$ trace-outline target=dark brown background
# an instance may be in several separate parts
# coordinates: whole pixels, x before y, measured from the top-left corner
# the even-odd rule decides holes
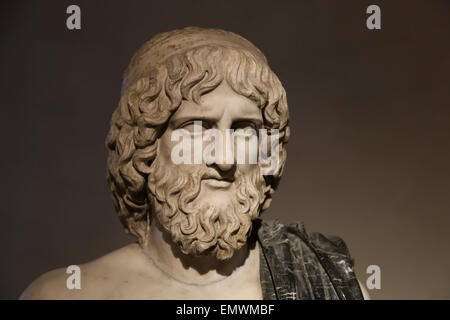
[[[343,236],[356,260],[356,271],[365,284],[367,266],[373,264],[381,266],[383,288],[369,292],[376,299],[450,298],[450,222],[449,77],[450,1],[235,1],[63,1],[15,2],[1,8],[1,88],[2,92],[1,127],[2,209],[0,298],[16,298],[35,277],[53,268],[86,262],[132,241],[123,231],[115,215],[105,179],[106,152],[103,144],[111,114],[118,102],[122,73],[134,51],[156,33],[191,25],[229,29],[247,38],[264,52],[287,90],[291,116],[292,133],[286,172],[266,219],[303,220],[308,230]],[[368,31],[365,25],[367,5],[376,3],[382,8],[382,31]],[[66,30],[66,6],[74,3],[80,5],[82,12],[82,31]]]

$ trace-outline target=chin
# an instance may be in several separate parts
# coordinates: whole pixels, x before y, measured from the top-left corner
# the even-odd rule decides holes
[[[222,261],[228,260],[232,258],[236,252],[240,250],[247,243],[247,239],[244,241],[241,240],[234,244],[229,244],[225,243],[223,239],[219,238],[214,245],[208,244],[209,248],[199,248],[199,244],[192,245],[185,247],[181,244],[177,244],[181,252],[186,255],[198,257],[212,257]]]

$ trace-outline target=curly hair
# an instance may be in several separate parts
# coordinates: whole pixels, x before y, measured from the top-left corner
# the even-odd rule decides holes
[[[285,91],[277,77],[267,64],[256,58],[250,50],[217,44],[204,44],[170,56],[153,67],[146,74],[127,86],[123,92],[118,106],[113,113],[109,132],[106,139],[106,145],[108,152],[108,163],[107,178],[113,197],[114,205],[126,232],[137,237],[140,243],[144,242],[148,231],[152,215],[147,184],[151,165],[156,156],[157,140],[164,132],[171,116],[180,106],[183,100],[189,100],[198,103],[201,96],[215,89],[224,81],[237,93],[254,101],[261,109],[265,129],[279,129],[279,164],[273,175],[263,177],[269,187],[261,210],[269,208],[271,197],[280,180],[286,159],[286,144],[289,138],[288,109]],[[150,39],[133,57],[125,75],[145,51],[141,49],[153,45]]]

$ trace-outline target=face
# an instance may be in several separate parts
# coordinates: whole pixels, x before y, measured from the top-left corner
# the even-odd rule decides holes
[[[244,132],[261,129],[263,122],[261,111],[255,102],[234,92],[224,81],[219,87],[201,97],[199,104],[192,101],[184,101],[170,119],[166,131],[158,141],[158,155],[152,164],[148,182],[155,213],[161,223],[180,247],[184,253],[191,254],[214,253],[219,260],[228,258],[245,243],[251,228],[251,221],[259,215],[260,205],[264,199],[265,183],[260,173],[259,164],[236,163],[237,146],[236,142],[219,144],[223,149],[220,155],[205,163],[201,154],[201,163],[193,164],[175,164],[173,160],[173,150],[179,142],[172,139],[175,130],[185,129],[191,140],[192,158],[199,152],[203,153],[209,143],[214,140],[205,141],[204,134],[208,129],[214,129],[220,133],[220,138],[226,139],[231,130]],[[194,122],[201,123],[201,132],[199,136]],[[248,160],[251,148],[244,148]],[[226,161],[226,157],[231,154],[234,161]]]

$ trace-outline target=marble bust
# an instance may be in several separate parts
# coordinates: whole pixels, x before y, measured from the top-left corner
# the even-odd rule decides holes
[[[277,76],[272,72],[264,55],[252,43],[233,33],[221,30],[191,27],[160,34],[144,44],[134,55],[124,74],[120,103],[112,115],[111,126],[106,141],[108,160],[107,178],[119,218],[127,233],[135,237],[136,242],[81,266],[81,288],[73,291],[66,287],[66,268],[53,270],[39,277],[22,294],[21,299],[362,299],[364,295],[353,271],[353,261],[341,238],[327,238],[318,233],[307,233],[301,223],[284,224],[260,219],[261,213],[268,208],[281,177],[286,159],[286,145],[289,139],[289,116],[285,90]],[[231,135],[231,144],[217,143],[207,158],[202,151],[197,161],[174,162],[174,149],[180,145],[174,134],[180,132],[189,139],[182,152],[184,158],[196,146],[205,147],[206,141],[215,141]],[[262,161],[250,162],[252,137],[259,138],[257,146],[276,158],[269,173],[261,174]],[[245,148],[231,150],[231,161],[224,160],[234,145],[235,133],[242,134]],[[267,132],[272,141],[261,142],[260,134]],[[210,140],[203,137],[206,132],[219,133]],[[239,150],[247,161],[235,161]],[[199,154],[194,149],[193,158]]]

